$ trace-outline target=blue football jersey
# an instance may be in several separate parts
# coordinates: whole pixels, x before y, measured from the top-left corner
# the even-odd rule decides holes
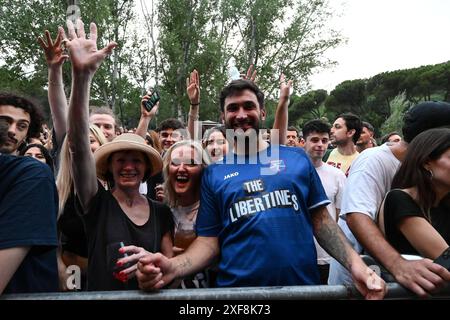
[[[319,279],[310,210],[330,204],[316,171],[303,149],[280,146],[271,146],[255,156],[238,156],[231,153],[220,163],[214,164],[205,169],[202,178],[200,207],[197,219],[197,232],[199,236],[214,236],[219,238],[221,252],[217,285],[221,287],[253,286],[306,285],[319,284]]]

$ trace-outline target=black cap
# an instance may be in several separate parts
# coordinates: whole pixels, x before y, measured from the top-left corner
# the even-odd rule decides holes
[[[405,141],[409,143],[419,134],[429,129],[450,126],[450,103],[431,101],[419,103],[408,110],[404,117],[404,124],[402,130]]]

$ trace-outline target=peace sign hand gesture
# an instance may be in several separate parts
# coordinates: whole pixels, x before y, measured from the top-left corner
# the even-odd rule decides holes
[[[285,99],[289,99],[289,98],[291,94],[291,90],[293,82],[294,81],[290,80],[286,81],[286,78],[284,74],[282,73],[280,76],[280,99],[284,98]]]

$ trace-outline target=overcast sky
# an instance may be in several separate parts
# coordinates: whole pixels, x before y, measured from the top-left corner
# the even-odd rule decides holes
[[[381,72],[440,63],[450,60],[450,0],[330,0],[330,5],[342,13],[342,17],[336,17],[332,23],[348,39],[348,43],[343,45],[336,49],[329,52],[328,56],[338,62],[338,66],[332,69],[322,71],[311,78],[312,89],[325,89],[329,91],[343,81],[370,77]]]

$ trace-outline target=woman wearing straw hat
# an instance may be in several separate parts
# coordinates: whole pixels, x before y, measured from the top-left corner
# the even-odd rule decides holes
[[[77,33],[71,21],[67,22],[69,39],[64,39],[72,64],[72,93],[68,117],[69,125],[68,138],[72,159],[72,168],[74,184],[80,212],[83,216],[88,242],[88,290],[116,290],[137,289],[138,285],[134,277],[138,259],[148,252],[159,252],[172,257],[172,243],[170,232],[173,227],[170,209],[166,206],[153,201],[139,193],[139,184],[162,170],[162,160],[158,152],[146,144],[142,137],[130,133],[120,135],[112,141],[103,145],[92,155],[87,137],[89,133],[88,109],[90,84],[99,65],[117,44],[113,43],[98,51],[96,45],[97,27],[92,23],[90,27],[90,36],[87,40],[82,21],[77,20]],[[107,181],[111,188],[107,192],[97,180],[97,176]]]
[[[97,176],[108,183],[111,188],[108,192],[98,183],[96,192],[92,195],[87,208],[82,208],[88,241],[89,264],[88,269],[88,290],[113,290],[138,289],[137,283],[134,278],[136,264],[140,257],[149,251],[154,252],[161,252],[167,256],[172,256],[172,242],[170,234],[173,226],[170,210],[165,206],[153,201],[138,192],[140,183],[162,170],[162,161],[158,152],[146,144],[143,138],[134,134],[127,133],[122,135],[98,148],[94,154]],[[76,188],[78,182],[75,177]]]
[[[170,234],[173,224],[170,211],[167,207],[152,200],[139,193],[140,182],[161,171],[162,167],[162,161],[158,152],[146,144],[143,138],[134,134],[126,133],[99,147],[94,154],[97,176],[101,179],[107,181],[112,190],[107,191],[98,183],[96,192],[92,195],[87,208],[82,208],[88,241],[89,264],[88,269],[88,290],[115,290],[134,289],[138,288],[134,275],[139,258],[148,252],[161,252],[167,256],[172,256],[172,242]],[[78,185],[75,177],[75,185]]]

